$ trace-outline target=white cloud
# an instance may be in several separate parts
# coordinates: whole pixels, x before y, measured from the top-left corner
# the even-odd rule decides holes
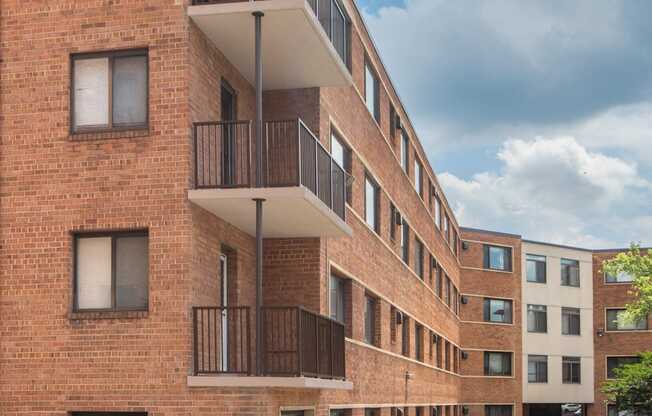
[[[468,181],[446,172],[438,176],[455,210],[458,221],[464,225],[519,233],[530,239],[594,247],[601,246],[626,245],[629,241],[645,239],[652,230],[652,219],[637,213],[652,200],[652,184],[639,175],[636,165],[621,159],[589,151],[572,137],[557,137],[528,140],[512,139],[506,140],[497,155],[502,167],[496,172],[484,172],[476,174]]]

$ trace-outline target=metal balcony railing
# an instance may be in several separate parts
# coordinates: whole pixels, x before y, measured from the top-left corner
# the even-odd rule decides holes
[[[348,20],[344,11],[337,0],[307,0],[310,6],[321,25],[341,59],[345,64],[348,64],[348,43],[347,39],[348,33]],[[226,3],[243,2],[248,2],[252,0],[192,0],[192,5],[222,4]],[[254,0],[257,1],[270,1],[268,0]]]
[[[263,160],[262,182],[264,187],[284,187],[304,185],[341,218],[345,219],[346,186],[347,174],[300,119],[293,120],[269,121],[265,123],[264,140],[262,152]],[[251,140],[251,121],[234,121],[230,122],[207,122],[194,124],[195,157],[195,185],[196,189],[209,188],[222,188],[253,187],[257,178],[253,163],[255,148]]]
[[[345,330],[342,324],[327,317],[311,312],[300,307],[263,307],[262,312],[262,325],[263,349],[255,359],[261,360],[262,376],[301,376],[335,379],[345,379]],[[196,375],[215,374],[240,374],[251,375],[253,370],[251,365],[254,353],[251,341],[252,328],[250,324],[248,307],[194,307],[193,311],[194,359],[194,371]]]

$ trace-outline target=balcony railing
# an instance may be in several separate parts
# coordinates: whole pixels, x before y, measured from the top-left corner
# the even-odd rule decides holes
[[[298,307],[263,307],[262,312],[263,349],[259,355],[263,376],[301,376],[334,379],[345,379],[345,336],[344,327],[341,323]],[[194,356],[195,375],[218,374],[252,374],[252,328],[250,324],[248,307],[194,307],[193,312]]]
[[[346,185],[347,175],[340,165],[334,161],[329,153],[300,119],[294,120],[270,121],[265,123],[265,132],[262,152],[263,158],[262,182],[264,187],[286,187],[302,185],[306,187],[341,218],[345,218]],[[223,188],[252,187],[256,182],[256,173],[253,168],[254,148],[251,138],[251,123],[247,121],[234,121],[232,122],[217,122],[195,123],[194,128],[195,150],[195,185],[196,189],[209,188]]]
[[[337,0],[307,0],[311,8],[341,59],[345,64],[348,64],[348,42],[347,38],[348,32],[348,20],[344,11]],[[192,5],[222,4],[226,3],[243,2],[248,2],[252,0],[193,0]],[[255,0],[258,1],[270,1],[268,0]]]

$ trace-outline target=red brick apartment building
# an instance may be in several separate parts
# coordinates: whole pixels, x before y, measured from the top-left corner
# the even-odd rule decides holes
[[[518,236],[459,227],[353,0],[274,0],[252,1],[184,0],[5,0],[0,9],[0,147],[0,414],[70,416],[256,415],[369,416],[523,415],[521,341],[521,240]],[[596,342],[596,354],[616,354],[619,334],[608,330]]]

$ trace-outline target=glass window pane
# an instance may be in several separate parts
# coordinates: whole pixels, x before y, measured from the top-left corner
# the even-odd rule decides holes
[[[368,110],[374,116],[376,107],[375,100],[376,96],[375,91],[375,76],[368,64],[365,64],[365,99]]]
[[[489,254],[490,268],[494,269],[503,270],[505,269],[505,251],[503,248],[495,247],[489,247]]]
[[[330,303],[330,312],[331,318],[336,320],[344,324],[344,283],[343,279],[335,276],[331,276],[330,288],[331,292]]]
[[[415,167],[414,165],[415,173],[415,179],[414,183],[415,189],[418,193],[420,193],[422,188],[421,183],[421,166],[419,162],[415,161]]]
[[[147,309],[148,303],[148,236],[125,236],[123,237],[116,237],[116,307],[119,309],[137,309],[142,310]]]
[[[115,57],[113,69],[113,124],[144,124],[147,120],[147,59],[145,56]]]
[[[78,309],[108,309],[112,307],[112,301],[111,286],[112,282],[111,271],[111,237],[94,237],[92,238],[78,238],[76,250],[76,273],[77,305]]]
[[[371,227],[375,229],[376,223],[375,218],[376,214],[375,213],[376,189],[373,183],[369,179],[365,179],[365,217],[367,224]]]
[[[401,138],[400,157],[401,165],[404,171],[407,172],[408,164],[408,146],[409,140],[404,130],[402,128],[401,133]]]
[[[331,134],[331,155],[334,161],[339,164],[339,165],[344,170],[344,148],[339,140],[335,134]]]
[[[109,86],[108,79],[109,73],[108,58],[81,59],[74,60],[74,122],[75,127],[108,126],[109,102]]]

